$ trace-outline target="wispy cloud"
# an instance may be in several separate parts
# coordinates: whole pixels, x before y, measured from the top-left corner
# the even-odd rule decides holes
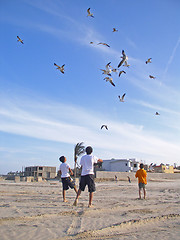
[[[165,76],[166,74],[167,73],[170,66],[175,56],[175,55],[180,43],[180,36],[179,39],[177,41],[176,45],[175,45],[171,55],[167,63],[164,73]]]
[[[174,158],[178,162],[178,156],[180,153],[180,148],[178,143],[173,143],[155,136],[151,132],[144,129],[143,126],[130,124],[126,122],[116,122],[109,119],[107,123],[109,127],[109,131],[101,131],[100,128],[104,116],[95,112],[90,112],[77,106],[55,103],[46,102],[46,104],[41,105],[35,101],[23,100],[23,105],[21,99],[10,104],[6,104],[0,108],[0,131],[16,134],[29,137],[51,141],[73,144],[80,141],[83,141],[105,151],[103,158],[106,156],[106,150],[115,154],[112,156],[120,156],[125,153],[129,156],[129,154],[140,155],[148,160],[149,158],[164,159]],[[73,119],[73,121],[66,121],[66,119]],[[46,112],[44,106],[46,105]]]

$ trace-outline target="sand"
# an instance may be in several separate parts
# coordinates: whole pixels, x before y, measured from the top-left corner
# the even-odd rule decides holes
[[[147,187],[147,200],[138,200],[138,189],[137,182],[119,181],[109,181],[96,183],[97,190],[94,195],[93,204],[93,208],[88,208],[88,194],[87,190],[82,193],[77,207],[73,206],[75,196],[75,192],[71,189],[67,191],[67,200],[70,202],[64,203],[62,200],[62,187],[61,182],[54,181],[28,183],[24,182],[16,183],[8,181],[0,181],[0,240],[12,239],[25,240],[36,239],[40,240],[49,239],[129,239],[176,239],[180,239],[180,179],[176,180],[167,180],[162,181],[149,181]]]

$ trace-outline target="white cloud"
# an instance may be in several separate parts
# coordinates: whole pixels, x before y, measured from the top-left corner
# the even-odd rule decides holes
[[[177,45],[175,45],[171,55],[167,63],[164,73],[165,76],[167,72],[169,68],[169,67],[171,64],[175,56],[175,55],[180,43],[180,36],[176,44]]]
[[[106,155],[106,151],[115,154],[111,157],[124,154],[139,155],[143,156],[143,158],[167,160],[172,159],[178,163],[178,157],[180,153],[180,148],[178,143],[168,141],[168,139],[161,139],[153,134],[149,131],[145,130],[143,126],[130,124],[125,122],[117,122],[110,120],[106,121],[109,127],[108,131],[99,129],[105,116],[96,113],[92,111],[88,112],[80,107],[53,102],[53,103],[46,102],[42,105],[34,100],[33,101],[23,100],[16,101],[7,104],[5,98],[2,102],[6,103],[0,109],[0,129],[1,131],[44,140],[73,144],[82,141],[89,145],[89,144],[104,151],[104,158]],[[71,123],[70,119],[74,119]]]

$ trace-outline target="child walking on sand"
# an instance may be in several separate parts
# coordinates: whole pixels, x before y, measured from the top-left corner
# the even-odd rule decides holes
[[[74,189],[74,191],[77,193],[78,192],[75,184],[72,180],[70,176],[71,175],[69,174],[73,175],[73,173],[69,165],[69,164],[66,163],[66,157],[62,156],[58,159],[62,162],[59,168],[59,173],[61,176],[62,183],[63,189],[63,201],[66,202],[67,202],[66,197],[66,190],[68,190],[70,186],[71,189],[75,188]],[[69,173],[70,171],[70,174]]]
[[[86,185],[88,185],[89,197],[89,203],[88,207],[91,207],[92,205],[93,196],[93,192],[95,192],[94,172],[94,164],[98,162],[103,162],[103,160],[99,159],[96,157],[92,155],[93,150],[91,146],[88,146],[86,149],[86,155],[82,156],[81,161],[80,159],[80,164],[82,168],[80,183],[78,192],[75,200],[73,205],[76,206],[77,206],[78,200],[82,190],[84,192]]]
[[[147,183],[147,174],[145,170],[144,171],[144,166],[141,162],[140,167],[140,169],[136,172],[135,177],[138,178],[139,190],[139,199],[141,199],[141,190],[143,187],[144,197],[145,200],[146,196],[146,191],[145,186]]]

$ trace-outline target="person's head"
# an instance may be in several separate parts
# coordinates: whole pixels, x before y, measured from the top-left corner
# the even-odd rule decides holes
[[[140,164],[140,169],[143,169],[144,167],[143,163]]]
[[[60,158],[59,156],[59,160],[63,163],[66,162],[66,157],[65,156],[61,156]]]
[[[89,147],[86,147],[86,151],[87,155],[90,155],[93,151],[92,147],[91,146],[87,146]]]

